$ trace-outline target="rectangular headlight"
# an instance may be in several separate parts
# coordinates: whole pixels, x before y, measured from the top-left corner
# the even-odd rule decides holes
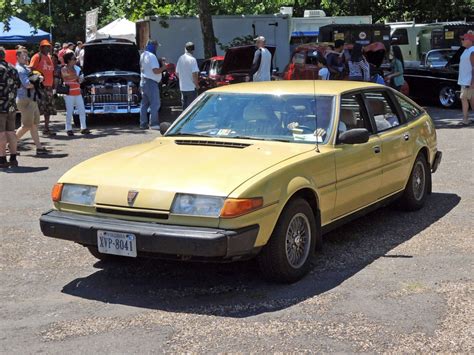
[[[95,186],[84,185],[68,184],[64,184],[62,189],[61,198],[61,202],[84,205],[89,205],[89,206],[94,204],[97,187]]]
[[[176,194],[174,201],[171,208],[171,213],[175,214],[188,215],[211,217],[219,217],[222,208],[225,200],[225,197],[208,196],[204,195],[186,194]]]

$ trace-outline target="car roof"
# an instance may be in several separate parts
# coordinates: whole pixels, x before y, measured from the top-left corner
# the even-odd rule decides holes
[[[220,87],[207,91],[210,92],[235,93],[266,94],[299,94],[310,95],[314,94],[319,95],[338,95],[348,91],[351,91],[359,89],[367,89],[371,88],[378,89],[385,88],[385,86],[373,83],[349,81],[303,80],[276,80],[278,81],[255,82],[235,84]]]

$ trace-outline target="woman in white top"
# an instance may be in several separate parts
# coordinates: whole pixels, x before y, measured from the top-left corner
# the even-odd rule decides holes
[[[354,44],[351,54],[351,57],[348,63],[349,69],[349,80],[360,81],[366,81],[366,82],[370,81],[370,68],[369,64],[367,60],[363,54],[363,46],[358,43]]]

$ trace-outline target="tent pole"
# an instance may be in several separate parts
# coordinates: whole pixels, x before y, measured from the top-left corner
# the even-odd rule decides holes
[[[52,25],[51,8],[51,0],[48,0],[49,15],[50,21],[50,33],[49,35],[50,39],[50,43],[52,43]]]

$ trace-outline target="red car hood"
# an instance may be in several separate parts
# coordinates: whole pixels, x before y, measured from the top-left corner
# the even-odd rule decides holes
[[[254,45],[248,45],[246,46],[242,46],[229,48],[226,52],[221,70],[222,75],[239,72],[249,72],[251,68],[256,48]],[[277,48],[269,46],[265,46],[271,53],[273,57],[276,49]]]

